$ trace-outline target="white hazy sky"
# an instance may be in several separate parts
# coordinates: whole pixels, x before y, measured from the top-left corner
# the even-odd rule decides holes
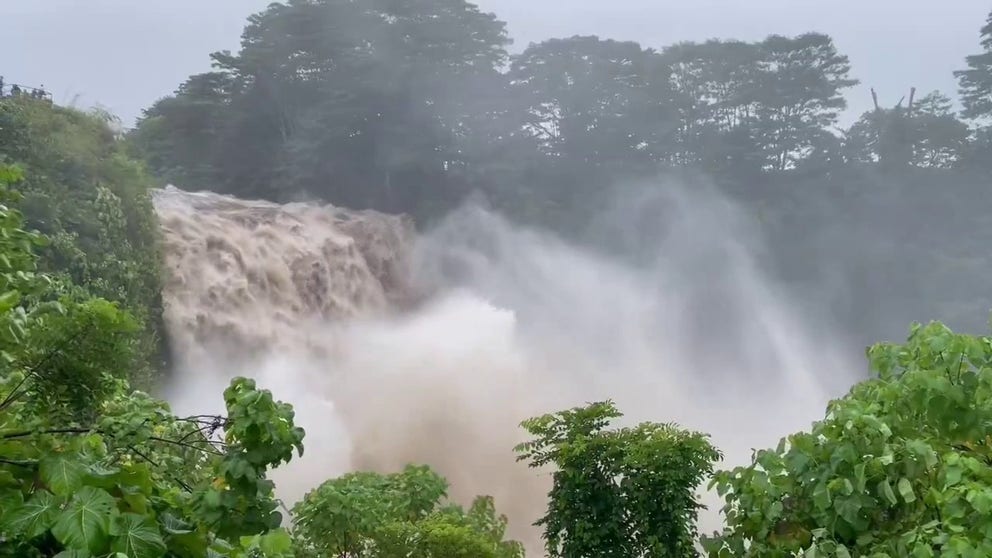
[[[586,34],[640,41],[644,46],[659,47],[679,41],[718,38],[759,39],[771,33],[791,35],[813,30],[831,34],[840,50],[851,58],[854,74],[863,84],[847,93],[851,107],[847,119],[870,107],[869,86],[875,86],[885,104],[894,103],[914,85],[922,92],[939,89],[954,96],[957,87],[951,72],[962,67],[964,56],[978,51],[978,31],[992,7],[991,0],[701,0],[478,0],[478,4],[507,22],[517,50],[544,38]],[[269,4],[268,0],[0,0],[0,73],[10,82],[46,87],[61,102],[84,107],[98,104],[121,116],[129,126],[144,107],[170,92],[188,75],[209,69],[208,52],[237,48],[245,17]]]

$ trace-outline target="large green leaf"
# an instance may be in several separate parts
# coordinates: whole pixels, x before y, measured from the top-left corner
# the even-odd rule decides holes
[[[292,555],[293,541],[287,532],[282,530],[278,530],[269,533],[261,537],[260,548],[266,556],[273,556]]]
[[[125,554],[130,558],[159,558],[165,554],[166,546],[157,525],[149,517],[129,513],[125,513],[115,518],[111,528],[111,534],[114,538],[111,547],[113,551]]]
[[[40,463],[40,472],[42,480],[55,495],[69,496],[81,486],[86,472],[85,466],[73,455],[58,454],[53,456],[42,459]]]
[[[12,512],[4,512],[4,526],[8,531],[17,535],[21,535],[28,539],[37,537],[45,533],[55,522],[59,509],[59,498],[46,491],[39,491],[22,506]]]
[[[73,497],[57,519],[52,531],[58,541],[70,548],[98,552],[105,547],[111,520],[115,511],[115,499],[105,491],[94,487],[83,487]]]

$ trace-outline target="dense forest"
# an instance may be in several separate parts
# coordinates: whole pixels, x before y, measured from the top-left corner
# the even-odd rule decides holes
[[[125,137],[114,132],[108,114],[88,114],[30,97],[0,97],[0,557],[242,557],[517,558],[524,547],[505,537],[507,520],[487,495],[464,507],[447,501],[447,481],[429,468],[414,465],[390,474],[355,472],[324,482],[288,511],[279,502],[266,472],[304,452],[305,431],[295,425],[293,409],[247,378],[236,378],[224,393],[226,415],[177,416],[153,393],[170,366],[162,313],[159,240],[148,188],[162,182],[278,201],[314,198],[345,206],[410,213],[424,224],[475,195],[520,221],[553,228],[582,243],[600,242],[592,224],[601,208],[632,184],[714,183],[748,207],[769,228],[770,265],[815,308],[826,309],[856,339],[887,336],[914,320],[940,319],[977,330],[992,306],[983,278],[992,268],[987,250],[992,234],[984,206],[992,167],[992,13],[981,31],[981,41],[959,70],[961,113],[946,94],[907,91],[904,101],[865,113],[847,130],[837,124],[854,86],[848,60],[824,34],[679,44],[659,50],[590,36],[547,40],[510,57],[504,22],[463,0],[285,1],[249,18],[239,53],[214,53],[215,72],[190,77],[173,95],[157,102]],[[823,419],[731,471],[716,470],[721,454],[706,435],[661,422],[616,428],[621,413],[609,400],[533,418],[520,425],[532,440],[514,449],[532,467],[555,467],[546,513],[539,522],[549,557],[692,557],[702,551],[713,557],[990,556],[992,543],[992,338],[958,334],[935,322],[913,327],[905,344],[876,344],[866,352],[873,375],[829,406]],[[697,533],[698,486],[709,481],[725,499],[723,532]],[[625,246],[624,257],[636,259],[637,246]]]

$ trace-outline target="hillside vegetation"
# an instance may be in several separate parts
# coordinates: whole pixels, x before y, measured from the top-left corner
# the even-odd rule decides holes
[[[162,315],[158,229],[149,194],[152,181],[141,163],[127,156],[122,143],[111,127],[113,121],[107,114],[82,112],[29,98],[0,98],[0,162],[17,165],[23,177],[12,187],[22,196],[19,206],[24,215],[27,227],[38,230],[50,240],[39,252],[38,267],[81,296],[92,295],[120,303],[136,322],[139,331],[135,359],[130,366],[129,377],[139,385],[150,386],[157,375],[166,371],[168,353]]]

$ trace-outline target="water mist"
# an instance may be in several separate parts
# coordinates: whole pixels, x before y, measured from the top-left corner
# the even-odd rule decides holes
[[[222,390],[233,375],[248,375],[296,408],[298,421],[306,430],[306,456],[273,473],[280,496],[290,505],[323,480],[358,468],[393,472],[409,462],[428,463],[450,480],[452,498],[466,503],[476,494],[494,495],[498,509],[511,518],[511,535],[526,542],[530,554],[539,554],[540,536],[530,524],[543,512],[550,478],[516,462],[512,447],[525,438],[518,424],[527,417],[595,400],[614,399],[629,421],[670,421],[711,434],[731,466],[748,460],[752,448],[774,446],[779,438],[821,416],[825,403],[856,379],[829,339],[817,336],[758,264],[754,251],[762,244],[748,217],[714,191],[665,184],[664,193],[639,194],[603,212],[602,230],[649,247],[636,266],[574,246],[550,233],[523,228],[477,206],[463,207],[418,237],[399,217],[303,204],[278,205],[168,190],[155,198],[168,245],[167,321],[182,354],[168,396],[178,412],[220,411]],[[718,501],[707,495],[701,532],[719,528]],[[405,295],[417,304],[396,304]],[[652,218],[652,226],[633,225]]]

